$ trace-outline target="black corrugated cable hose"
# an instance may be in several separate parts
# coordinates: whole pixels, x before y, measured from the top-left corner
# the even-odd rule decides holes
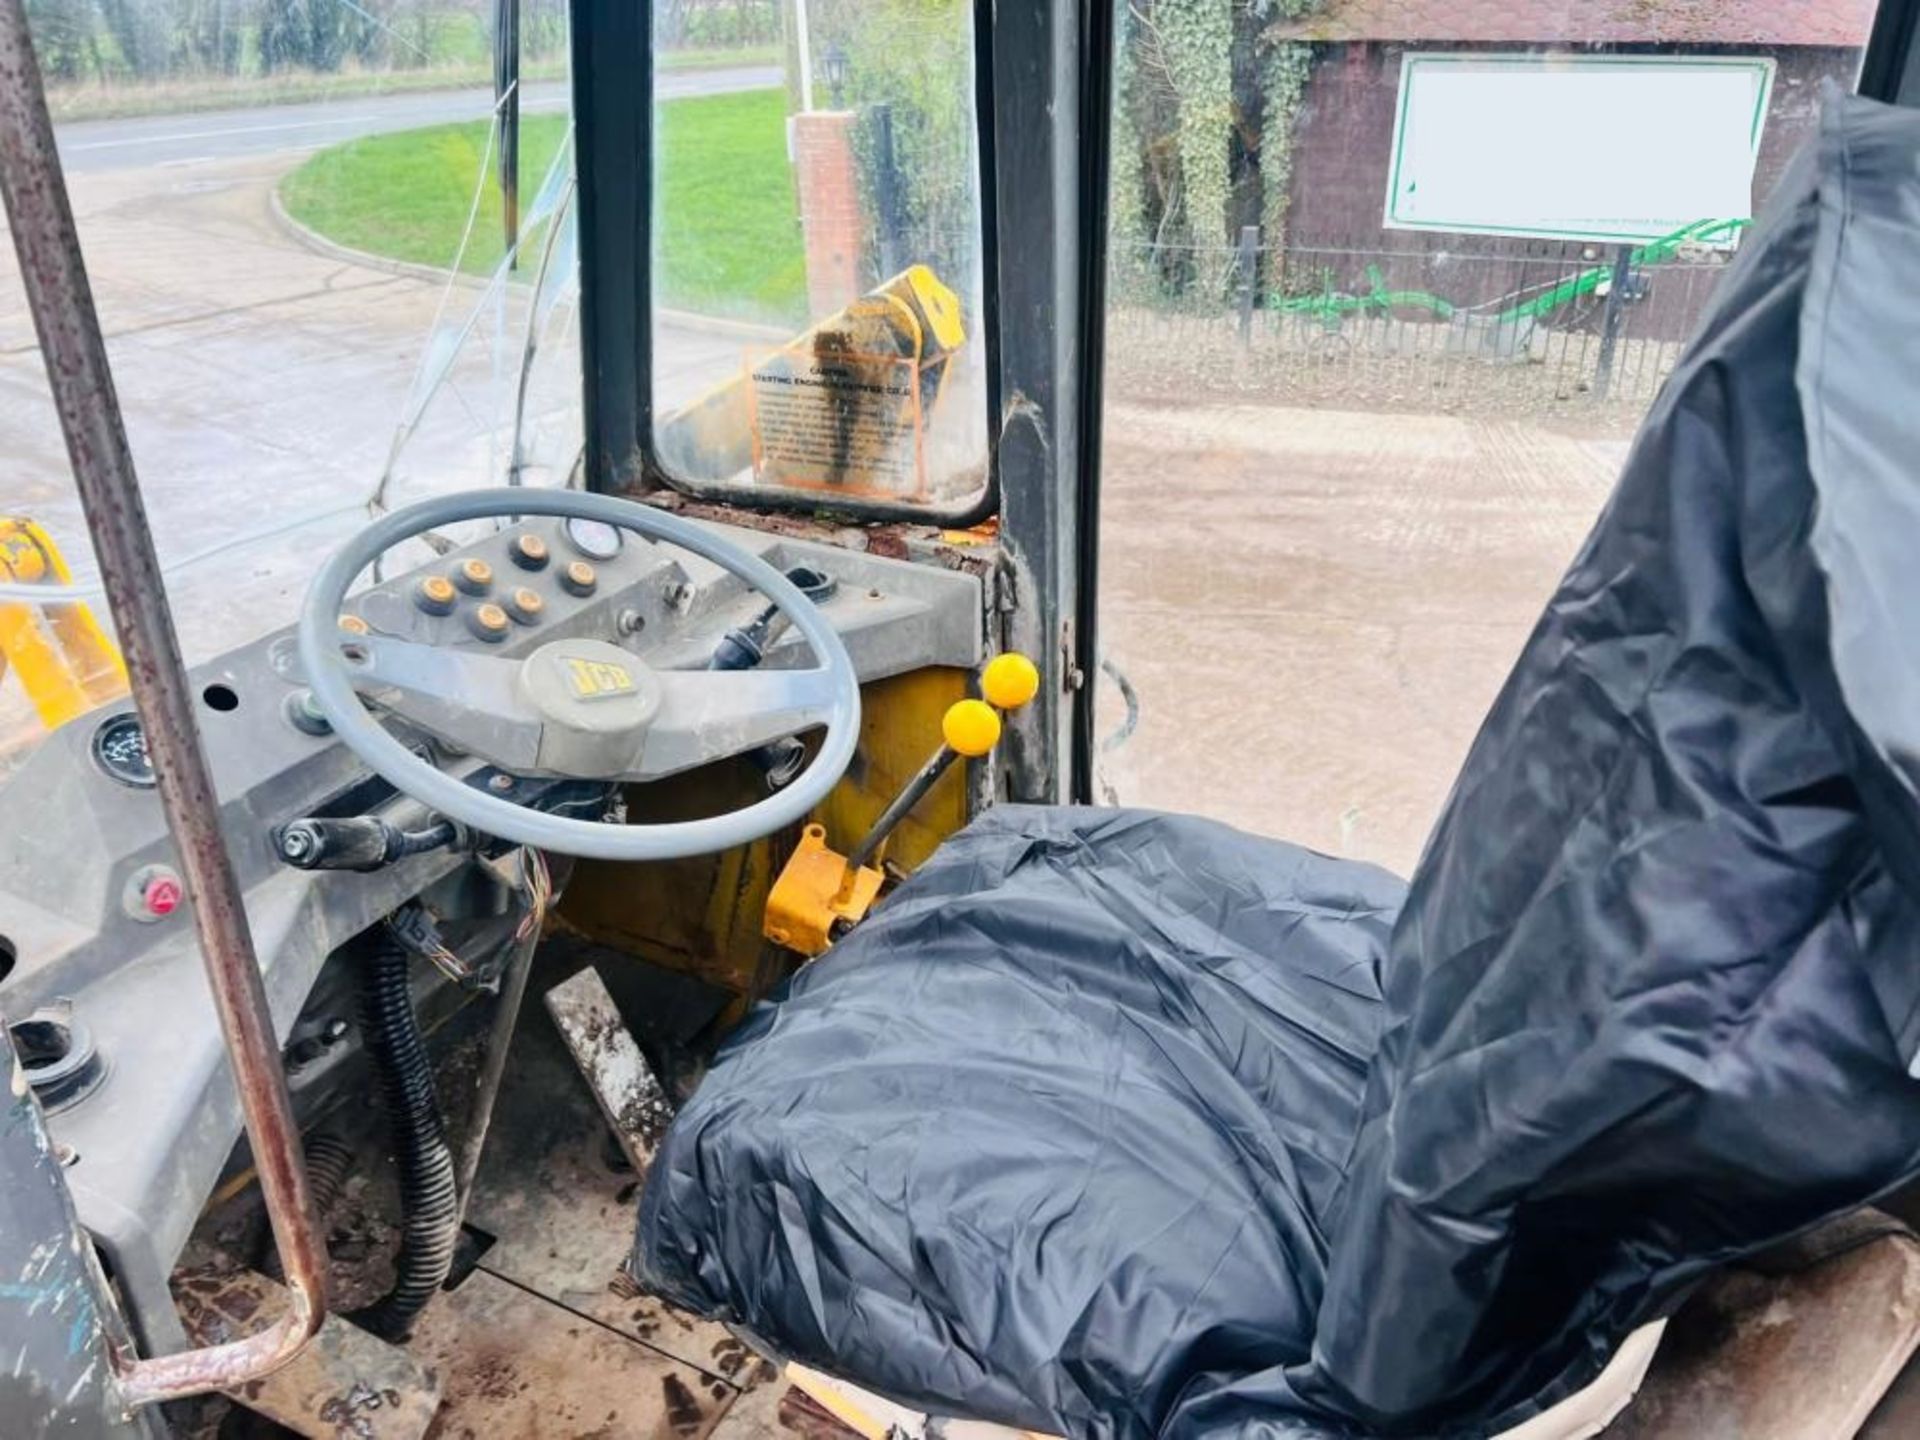
[[[364,951],[362,985],[364,1041],[380,1078],[395,1150],[403,1212],[402,1237],[393,1287],[384,1298],[349,1317],[379,1337],[398,1343],[409,1337],[415,1320],[449,1276],[459,1234],[459,1211],[454,1158],[440,1112],[432,1070],[412,1006],[409,985],[409,953],[383,926]]]
[[[313,1210],[324,1230],[328,1222],[329,1213],[351,1174],[357,1159],[355,1150],[343,1137],[324,1129],[307,1136],[305,1154]],[[260,1268],[270,1279],[285,1282],[284,1267],[276,1248],[262,1259]]]
[[[351,1174],[357,1159],[354,1149],[344,1138],[329,1131],[322,1131],[309,1136],[305,1148],[310,1192],[315,1213],[324,1221]]]

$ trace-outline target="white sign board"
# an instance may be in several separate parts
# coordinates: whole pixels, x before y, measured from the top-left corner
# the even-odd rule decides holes
[[[1763,57],[1572,56],[1409,53],[1403,63],[1385,220],[1393,228],[1619,242],[1654,241],[1700,221],[1750,219],[1754,164],[1771,91],[1775,62]]]

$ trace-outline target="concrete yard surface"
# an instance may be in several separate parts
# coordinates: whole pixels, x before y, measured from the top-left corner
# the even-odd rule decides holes
[[[1100,648],[1138,694],[1137,728],[1100,757],[1108,794],[1123,803],[1192,811],[1327,852],[1377,861],[1404,874],[1413,864],[1479,723],[1557,580],[1595,519],[1627,450],[1624,441],[1570,438],[1533,422],[1289,408],[1283,405],[1144,405],[1113,401],[1106,412],[1100,571]],[[1127,704],[1113,677],[1098,678],[1098,732],[1111,742],[1126,729]]]

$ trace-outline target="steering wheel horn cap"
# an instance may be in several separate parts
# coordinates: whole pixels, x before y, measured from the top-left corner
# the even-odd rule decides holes
[[[578,776],[617,776],[633,768],[649,725],[661,707],[664,688],[652,669],[628,652],[608,642],[589,639],[563,639],[538,648],[522,663],[518,678],[521,695],[543,721],[538,763],[543,770]]]

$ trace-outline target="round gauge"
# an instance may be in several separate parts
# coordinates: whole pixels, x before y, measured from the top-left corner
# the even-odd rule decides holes
[[[96,731],[92,741],[92,750],[95,760],[108,775],[121,783],[138,788],[152,788],[156,782],[145,735],[139,717],[131,712],[108,718]]]
[[[590,559],[603,562],[613,559],[620,551],[623,541],[622,531],[619,527],[600,521],[577,518],[570,518],[565,521],[564,532],[570,544],[580,553]]]

